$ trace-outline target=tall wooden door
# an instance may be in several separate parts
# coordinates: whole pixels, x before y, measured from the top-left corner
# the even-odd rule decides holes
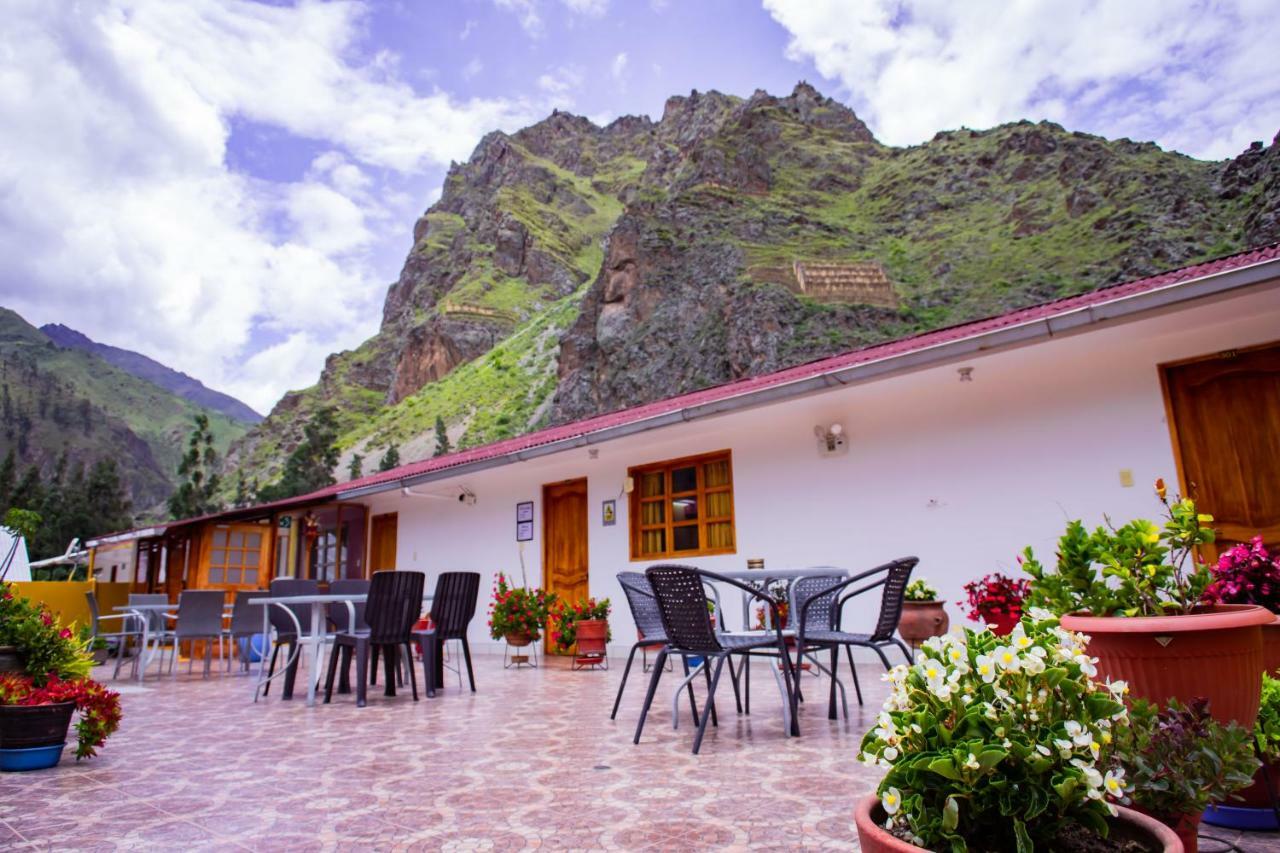
[[[398,513],[388,513],[373,516],[371,524],[371,541],[369,563],[370,573],[382,570],[394,570],[396,566],[398,525]]]
[[[587,480],[584,478],[543,486],[543,586],[549,592],[553,592],[562,600],[569,603],[584,602],[589,596],[588,570],[587,507]],[[552,648],[548,639],[548,651]]]
[[[1183,493],[1196,499],[1202,511],[1212,514],[1219,539],[1203,556],[1208,560],[1232,545],[1261,535],[1268,546],[1280,546],[1280,415],[1280,343],[1263,347],[1227,352],[1189,362],[1164,367],[1163,376]]]

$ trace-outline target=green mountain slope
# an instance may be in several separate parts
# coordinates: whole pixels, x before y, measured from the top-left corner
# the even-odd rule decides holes
[[[64,451],[72,465],[110,457],[118,462],[137,512],[160,505],[175,486],[177,465],[195,414],[207,412],[220,451],[245,433],[248,425],[196,405],[81,350],[61,348],[11,310],[0,308],[0,457],[13,448],[20,467],[36,464],[46,476]]]
[[[786,366],[902,335],[957,323],[1280,239],[1280,144],[1256,145],[1229,162],[1203,162],[1146,144],[1074,133],[1049,123],[1018,122],[983,131],[948,131],[909,149],[884,146],[850,110],[803,83],[785,98],[758,92],[747,100],[711,92],[669,99],[661,121],[626,117],[603,128],[562,112],[516,134],[489,134],[466,163],[451,168],[441,198],[415,225],[413,248],[387,298],[380,332],[358,349],[330,357],[318,385],[286,396],[265,421],[234,445],[228,463],[265,482],[273,477],[312,412],[336,405],[344,431],[342,472],[351,452],[375,459],[389,443],[399,443],[405,462],[431,454],[433,422],[442,416],[456,445],[466,446]]]

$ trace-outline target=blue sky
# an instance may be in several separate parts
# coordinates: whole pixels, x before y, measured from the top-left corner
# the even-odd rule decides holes
[[[386,287],[399,274],[415,220],[437,197],[450,160],[465,160],[484,132],[517,129],[561,107],[602,122],[633,112],[659,117],[666,97],[698,90],[787,92],[802,78],[854,108],[883,142],[919,144],[941,129],[1047,117],[1073,129],[1146,140],[1202,158],[1223,159],[1280,130],[1280,85],[1272,69],[1280,31],[1280,5],[1271,0],[1155,0],[957,3],[938,0],[426,0],[256,3],[248,0],[11,0],[0,42],[0,301],[36,323],[63,322],[97,339],[151,355],[265,411],[287,390],[315,382],[327,353],[357,345],[376,330]]]

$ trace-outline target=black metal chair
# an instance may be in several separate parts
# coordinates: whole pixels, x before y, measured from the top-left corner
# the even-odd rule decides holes
[[[373,647],[378,647],[382,651],[386,676],[385,696],[395,696],[395,673],[401,650],[411,659],[411,630],[420,613],[425,576],[421,572],[388,570],[373,573],[364,614],[368,627],[367,631],[338,632],[334,638],[334,653],[330,655],[324,702],[330,703],[340,657],[349,665],[350,655],[356,658],[356,685],[357,707],[364,707],[367,703],[367,672]],[[418,701],[416,673],[411,665],[409,671],[413,700]],[[348,647],[351,655],[338,654]]]
[[[90,613],[90,628],[95,641],[99,639],[109,643],[113,640],[116,646],[116,663],[112,678],[117,678],[130,638],[140,643],[142,635],[142,623],[135,614],[129,613],[101,615],[95,592],[86,590],[85,594]],[[102,631],[100,623],[108,620],[121,620],[118,631]],[[135,655],[133,663],[136,672],[139,656]]]
[[[192,672],[194,661],[195,640],[205,640],[204,654],[203,677],[207,679],[210,675],[213,643],[217,642],[219,657],[223,655],[223,621],[225,594],[222,590],[185,590],[180,593],[175,625],[173,631],[176,658],[177,647],[185,640],[189,643],[188,650],[189,662],[188,675]],[[171,659],[171,676],[176,678],[177,673]]]
[[[638,640],[631,648],[610,717],[615,719],[636,652],[654,648],[662,648],[668,643],[655,597],[652,588],[644,574],[637,572],[621,572],[616,576],[624,592],[635,624],[639,634]],[[686,684],[695,726],[698,722],[698,715],[694,693],[691,682]],[[685,676],[689,675],[688,659],[683,655]]]
[[[704,658],[698,669],[714,668],[708,689],[708,696],[693,745],[693,754],[699,751],[708,721],[714,718],[715,693],[725,661],[732,654],[748,654],[752,649],[777,648],[781,660],[784,689],[784,726],[793,737],[799,735],[794,677],[778,616],[779,601],[761,591],[741,582],[712,572],[679,565],[655,565],[645,571],[657,604],[667,642],[655,664],[633,742],[638,744],[668,654],[696,655]],[[708,612],[704,581],[731,585],[764,602],[772,612],[774,628],[772,635],[717,635]],[[685,680],[682,688],[698,674],[696,669]]]
[[[892,668],[883,649],[888,646],[896,646],[902,651],[908,664],[912,661],[910,652],[902,641],[894,636],[901,616],[906,586],[919,558],[906,557],[882,565],[832,584],[830,578],[812,577],[797,579],[792,588],[792,605],[795,615],[797,660],[802,660],[806,653],[827,649],[831,651],[831,683],[828,717],[836,720],[835,703],[839,649],[844,647],[860,706],[863,700],[852,653],[854,646],[870,648],[876,652],[887,670]],[[841,629],[842,612],[847,601],[882,586],[881,609],[872,634],[848,632]],[[854,584],[870,581],[841,596],[841,592]]]
[[[335,634],[368,631],[368,625],[364,617],[366,602],[351,602],[349,607],[347,602],[334,602],[327,605],[327,618],[332,630],[327,640],[331,643]],[[330,582],[328,591],[330,594],[359,595],[368,596],[372,582],[366,579],[340,579]],[[342,654],[338,692],[343,695],[350,692],[348,676],[351,651],[350,646],[332,648],[331,654]],[[376,671],[378,662],[376,648],[371,669],[371,684],[375,682]],[[350,625],[353,611],[355,622]],[[403,686],[403,680],[397,683]]]
[[[263,695],[268,695],[281,646],[287,646],[289,663],[286,670],[282,696],[286,699],[291,699],[299,665],[298,642],[300,630],[305,631],[311,620],[309,605],[267,605],[269,612],[269,620],[275,634]],[[270,597],[319,595],[319,581],[309,579],[277,578],[270,583]]]
[[[460,640],[471,692],[476,692],[474,674],[467,632],[477,607],[480,575],[474,572],[444,572],[438,577],[430,613],[432,628],[413,633],[422,654],[427,696],[432,697],[437,687],[443,688],[443,661],[444,643],[449,640]]]

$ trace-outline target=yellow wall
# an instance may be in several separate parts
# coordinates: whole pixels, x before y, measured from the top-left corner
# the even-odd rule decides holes
[[[126,603],[130,585],[126,583],[99,583],[92,581],[39,581],[35,582],[17,582],[12,585],[18,595],[46,604],[60,619],[64,625],[76,624],[85,625],[89,624],[90,614],[85,592],[96,590],[100,613],[104,615],[113,613],[113,607]],[[109,627],[104,630],[115,630]]]

